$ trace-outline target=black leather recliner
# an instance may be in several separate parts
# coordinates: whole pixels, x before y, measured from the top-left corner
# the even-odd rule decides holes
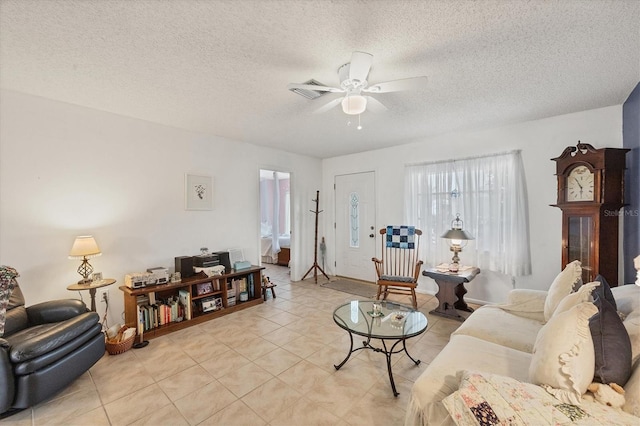
[[[16,283],[7,308],[4,334],[0,339],[0,415],[14,409],[23,409],[34,405],[54,395],[84,373],[104,355],[105,347],[105,340],[98,314],[94,312],[89,312],[81,300],[63,300],[49,301],[26,307],[22,293]]]

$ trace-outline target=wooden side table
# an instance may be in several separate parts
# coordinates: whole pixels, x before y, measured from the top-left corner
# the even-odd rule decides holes
[[[95,300],[96,290],[99,288],[111,285],[117,281],[114,279],[108,278],[99,281],[93,282],[87,284],[83,284],[75,283],[67,286],[67,290],[72,291],[76,291],[89,290],[90,295],[91,299],[91,311],[96,312],[96,305]]]
[[[422,274],[435,280],[439,289],[436,295],[439,303],[437,308],[431,311],[430,314],[436,315],[461,321],[465,320],[473,310],[468,306],[464,300],[464,296],[467,292],[463,284],[473,280],[480,272],[479,268],[474,267],[458,273],[445,272],[441,272],[436,269],[432,268],[424,270]]]

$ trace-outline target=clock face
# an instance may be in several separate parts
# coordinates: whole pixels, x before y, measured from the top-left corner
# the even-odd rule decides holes
[[[566,186],[566,202],[589,201],[594,201],[594,173],[589,170],[586,166],[578,166],[573,169],[567,177]]]

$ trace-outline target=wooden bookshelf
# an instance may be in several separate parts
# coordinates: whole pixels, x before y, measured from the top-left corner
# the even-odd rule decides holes
[[[138,327],[138,296],[147,296],[151,293],[155,293],[156,300],[164,299],[172,296],[177,297],[180,289],[188,290],[190,296],[191,312],[191,319],[185,319],[154,327],[144,331],[144,339],[154,338],[240,310],[261,304],[263,300],[262,294],[261,275],[262,267],[253,265],[249,268],[218,276],[208,277],[203,273],[184,279],[180,282],[163,284],[134,289],[124,286],[118,287],[124,293],[124,306],[125,322],[128,327]],[[242,301],[229,287],[234,280],[246,282],[247,301]],[[222,299],[222,308],[206,312],[202,311],[202,302],[213,297],[218,297]],[[209,283],[211,291],[199,294],[198,287],[207,288]],[[231,305],[229,299],[231,295],[236,296],[235,305]]]

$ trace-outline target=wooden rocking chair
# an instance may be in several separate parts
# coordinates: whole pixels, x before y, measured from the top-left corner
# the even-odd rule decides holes
[[[382,295],[383,300],[387,299],[388,294],[411,295],[413,308],[417,310],[417,301],[415,289],[417,287],[420,270],[423,263],[419,258],[419,242],[422,231],[410,226],[388,226],[379,231],[382,237],[382,259],[372,258],[376,269],[378,289],[377,300]]]

